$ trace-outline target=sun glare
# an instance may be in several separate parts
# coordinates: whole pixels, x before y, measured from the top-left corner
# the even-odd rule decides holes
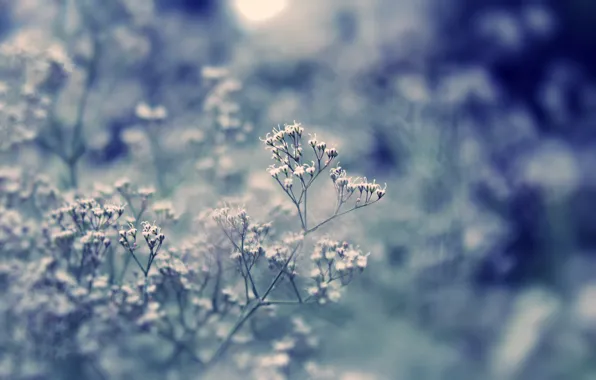
[[[233,0],[233,4],[236,11],[241,16],[247,21],[253,23],[260,23],[268,20],[274,17],[283,11],[288,6],[288,0]]]

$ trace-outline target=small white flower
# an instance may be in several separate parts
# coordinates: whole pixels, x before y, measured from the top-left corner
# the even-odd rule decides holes
[[[294,170],[294,175],[295,175],[300,178],[304,176],[305,172],[305,168],[302,166],[297,166]]]
[[[289,190],[293,186],[293,182],[292,178],[286,178],[284,181],[284,185],[285,189]]]
[[[337,261],[335,264],[335,266],[336,270],[341,272],[346,270],[347,268],[347,266],[345,262],[341,261]]]
[[[366,268],[368,260],[368,257],[366,256],[359,256],[357,259],[356,264],[358,267],[363,269]]]
[[[336,253],[334,250],[329,250],[325,252],[325,257],[327,260],[331,260],[335,257]]]

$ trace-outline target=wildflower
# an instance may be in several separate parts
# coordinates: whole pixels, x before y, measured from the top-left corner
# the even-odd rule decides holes
[[[305,168],[302,166],[297,166],[294,170],[293,174],[300,178],[302,178],[304,176],[305,172]]]
[[[293,180],[290,178],[286,178],[284,181],[284,187],[286,190],[290,190],[292,188],[293,184]]]
[[[368,255],[362,255],[357,257],[357,266],[362,269],[366,268],[368,260]]]
[[[335,264],[335,269],[340,272],[345,271],[347,269],[347,265],[346,262],[341,261],[337,261]]]
[[[385,183],[385,187],[382,189],[380,189],[380,188],[376,190],[376,194],[378,199],[380,199],[385,195],[386,191],[386,189],[387,185]]]

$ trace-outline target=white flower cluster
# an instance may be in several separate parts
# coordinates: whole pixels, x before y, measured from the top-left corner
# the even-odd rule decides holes
[[[124,248],[129,249],[135,250],[136,248],[136,238],[138,230],[131,224],[127,230],[123,229],[119,230],[119,242]]]
[[[294,253],[294,247],[298,246],[304,239],[303,234],[289,233],[282,237],[279,243],[273,245],[266,250],[265,256],[268,260],[270,268],[280,269],[284,266],[288,259],[290,259]]]
[[[161,228],[157,226],[146,221],[142,222],[142,230],[142,234],[149,248],[152,253],[157,252],[161,248],[162,244],[165,239],[165,235],[161,232]]]
[[[108,248],[111,242],[104,232],[98,231],[88,231],[81,237],[80,241],[84,247],[94,247],[98,248],[101,246]]]
[[[106,236],[105,232],[101,231],[88,231],[79,239],[82,245],[84,261],[92,266],[91,267],[95,269],[101,262],[111,244],[110,238]]]
[[[142,228],[141,233],[149,249],[152,256],[156,256],[165,239],[165,235],[162,232],[160,227],[147,221],[143,221],[141,224]],[[138,230],[133,224],[129,224],[129,228],[119,230],[119,243],[130,252],[133,253],[137,248],[137,236]]]
[[[379,200],[386,194],[386,184],[383,188],[373,180],[373,182],[368,182],[366,178],[359,178],[348,177],[346,172],[342,167],[338,166],[330,170],[330,177],[334,184],[337,194],[339,203],[342,204],[347,202],[351,198],[354,193],[358,192],[358,195],[356,199],[356,206],[360,207],[361,206],[366,205],[373,201]]]
[[[111,246],[111,239],[109,235],[113,228],[117,227],[118,221],[124,212],[124,207],[120,205],[102,204],[94,199],[78,199],[52,212],[49,217],[58,228],[48,229],[48,236],[52,246],[57,248],[57,253],[64,258],[69,266],[78,267],[77,274],[78,280],[86,273],[94,276],[97,269]]]
[[[212,218],[221,226],[225,228],[230,228],[236,231],[242,231],[247,230],[250,224],[250,218],[247,214],[246,210],[242,207],[238,207],[234,208],[230,207],[221,207],[213,210],[212,214]]]
[[[385,194],[387,188],[381,188],[375,181],[369,182],[365,179],[347,177],[346,172],[338,165],[329,172],[337,194],[337,204],[333,215],[309,229],[307,202],[309,188],[320,174],[324,170],[337,158],[339,154],[336,148],[328,147],[327,143],[318,140],[315,134],[307,142],[314,160],[306,159],[302,141],[304,129],[299,123],[294,122],[281,128],[274,129],[261,140],[272,153],[272,159],[279,163],[270,166],[267,171],[278,183],[296,207],[302,226],[303,231],[307,233],[312,232],[337,217],[357,209],[378,202]],[[358,191],[358,195],[353,208],[346,210],[341,210],[342,206]],[[293,184],[298,181],[299,188]]]
[[[89,230],[97,231],[104,230],[111,226],[115,225],[124,212],[124,205],[100,204],[94,199],[78,199],[71,203],[52,212],[51,217],[63,230],[74,229],[83,233]]]
[[[148,72],[133,76],[129,64],[112,67],[111,30],[123,30],[130,18],[140,23],[145,11],[151,12],[153,0],[93,0],[89,2],[65,2],[56,11],[67,18],[57,21],[55,33],[66,39],[82,66],[74,84],[67,81],[74,66],[60,45],[38,54],[24,45],[0,47],[0,126],[24,127],[22,135],[9,130],[10,139],[0,135],[0,143],[35,138],[45,150],[56,155],[68,169],[70,191],[62,194],[41,180],[26,184],[0,177],[0,252],[23,252],[21,270],[0,269],[0,280],[21,303],[22,309],[8,310],[15,302],[2,302],[0,317],[14,324],[32,345],[58,350],[57,346],[72,345],[66,360],[29,363],[25,354],[23,367],[56,368],[84,356],[74,376],[120,377],[118,363],[106,369],[111,355],[134,353],[140,347],[147,355],[124,355],[123,360],[144,360],[160,370],[179,364],[197,364],[197,370],[209,370],[230,352],[249,351],[260,368],[271,372],[259,378],[285,377],[306,358],[317,343],[316,333],[292,312],[275,314],[281,308],[338,299],[339,289],[367,265],[367,256],[349,244],[327,241],[316,246],[311,262],[302,255],[311,242],[308,234],[339,214],[309,228],[307,206],[307,190],[320,174],[337,162],[339,151],[313,135],[303,141],[304,129],[298,122],[275,130],[263,140],[277,164],[269,169],[298,210],[303,228],[294,232],[282,222],[274,226],[284,233],[277,236],[271,223],[255,223],[244,208],[222,207],[208,215],[215,230],[204,229],[171,247],[162,222],[179,220],[171,201],[153,199],[156,192],[163,197],[180,184],[171,176],[185,171],[177,159],[187,154],[167,145],[168,131],[158,129],[174,116],[178,118],[187,105],[173,103],[166,90],[164,103],[141,102],[136,105],[122,104],[127,114],[120,120],[120,107],[99,107],[108,81],[123,85],[121,93],[154,92],[142,83],[162,70],[152,62],[154,53],[168,50],[159,24],[135,24],[131,31],[139,32],[144,56],[133,61]],[[211,129],[191,132],[188,136],[211,160],[214,171],[243,174],[229,141],[242,142],[253,126],[243,120],[242,107],[236,98],[242,85],[221,68],[204,68],[202,77],[212,85],[204,101],[205,118],[213,123]],[[79,198],[79,188],[88,178],[77,179],[78,173],[94,176],[87,171],[93,158],[111,158],[109,136],[93,136],[102,125],[112,124],[119,130],[132,114],[148,140],[157,174],[156,189],[137,187],[132,180],[121,179],[112,186],[100,186],[87,198]],[[338,168],[331,174],[338,193],[359,193],[363,206],[383,198],[385,190],[365,180],[351,180]],[[26,246],[26,220],[35,219],[37,245]],[[27,284],[32,286],[15,286],[4,280],[3,271]],[[29,207],[23,200],[34,195],[44,208]],[[28,133],[29,127],[41,122],[48,128]],[[5,242],[11,239],[24,244],[19,251]],[[61,378],[58,371],[33,377]],[[161,78],[160,90],[168,88],[170,78]],[[138,368],[125,364],[125,378]],[[179,62],[181,71],[194,68],[187,62]],[[131,15],[115,16],[121,8],[130,10]],[[309,278],[310,262],[319,273]],[[317,284],[309,295],[305,291],[309,283]],[[99,111],[100,123],[89,123]],[[28,352],[15,345],[19,354]],[[140,271],[128,271],[137,264]],[[39,164],[34,159],[27,167]],[[46,224],[37,223],[47,216]],[[348,199],[340,194],[340,203]]]
[[[339,155],[335,148],[327,148],[327,143],[317,141],[315,136],[308,142],[313,151],[316,161],[305,162],[302,144],[302,137],[304,129],[298,122],[278,129],[273,129],[273,133],[268,133],[263,141],[272,153],[272,159],[280,163],[279,165],[273,165],[268,168],[270,175],[279,181],[282,174],[284,175],[283,182],[283,187],[288,191],[292,186],[294,177],[298,179],[302,182],[303,186],[308,187],[315,177],[319,173],[323,170]]]
[[[314,266],[311,272],[311,278],[315,281],[315,285],[309,288],[309,294],[320,303],[324,303],[328,301],[336,302],[341,296],[340,290],[341,286],[345,286],[353,279],[355,274],[363,271],[367,267],[369,253],[364,254],[361,250],[346,242],[341,243],[337,241],[327,238],[323,238],[316,244],[311,257]]]

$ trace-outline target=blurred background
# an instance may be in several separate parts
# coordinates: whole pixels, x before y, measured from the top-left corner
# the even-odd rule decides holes
[[[180,210],[190,213],[212,204],[217,195],[265,191],[267,156],[256,140],[274,126],[295,120],[339,146],[342,167],[389,185],[385,203],[333,225],[335,234],[350,236],[372,252],[369,272],[353,285],[345,300],[319,316],[326,335],[321,361],[335,366],[345,379],[596,379],[596,15],[595,0],[196,0],[80,0],[89,3],[97,23],[103,25],[102,77],[92,98],[85,135],[89,137],[82,182],[92,186],[95,172],[116,179],[120,169],[144,154],[134,122],[134,107],[141,101],[166,107],[171,120],[162,151],[170,166],[184,173],[211,166],[220,178],[182,186],[171,178],[157,178],[160,192],[174,195]],[[236,81],[214,91],[230,92],[239,108],[229,112],[218,111],[218,126],[229,132],[237,127],[230,112],[242,114],[242,132],[216,163],[197,157],[186,167],[177,155],[188,126],[203,125],[207,112],[202,107],[214,90],[200,71],[211,66],[225,66]],[[0,40],[10,40],[26,29],[30,43],[46,44],[44,30],[54,30],[57,19],[69,26],[71,14],[60,14],[59,0],[0,0]],[[73,43],[75,63],[87,54],[86,45]],[[322,195],[319,205],[323,208],[330,198]]]

